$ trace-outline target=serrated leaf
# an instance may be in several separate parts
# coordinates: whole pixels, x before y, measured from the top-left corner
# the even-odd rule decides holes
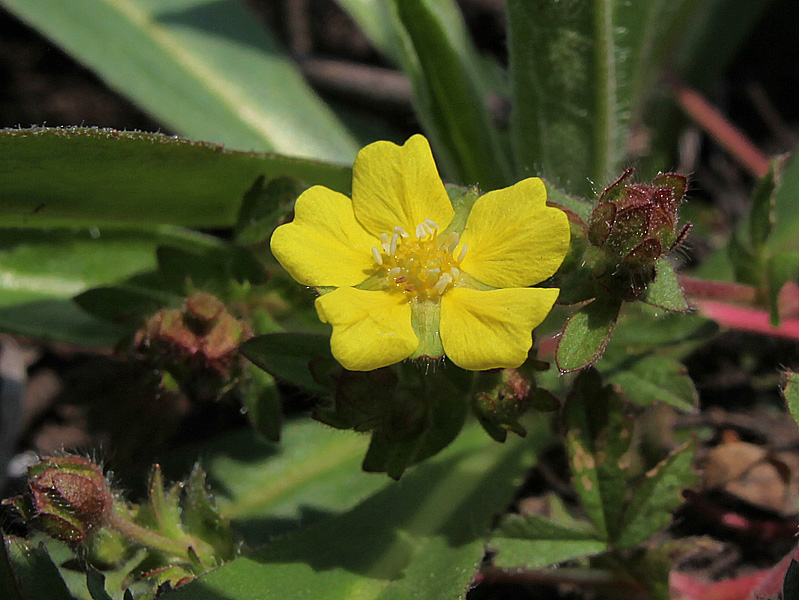
[[[230,525],[220,515],[206,489],[205,473],[198,462],[191,472],[185,486],[185,494],[182,506],[182,519],[184,528],[187,534],[200,539],[211,545],[214,551],[214,557],[221,561],[229,561],[236,555],[236,549]]]
[[[655,467],[646,473],[643,481],[636,486],[624,513],[615,545],[620,548],[628,548],[644,542],[656,532],[669,524],[671,520],[671,514],[682,502],[681,490],[696,485],[698,478],[696,474],[691,468],[694,454],[694,443],[687,443],[674,451]]]
[[[0,205],[0,225],[29,227],[68,226],[100,227],[108,225],[168,223],[198,227],[224,227],[234,224],[244,195],[258,177],[292,176],[309,184],[320,184],[342,192],[350,191],[351,168],[274,155],[234,152],[215,145],[178,139],[158,134],[74,127],[53,128],[7,129],[0,131],[0,186],[3,201]]]
[[[692,411],[696,409],[698,401],[697,391],[683,364],[669,357],[653,354],[627,356],[626,360],[602,361],[597,368],[606,377],[609,382],[619,386],[624,393],[626,398],[642,406],[647,406],[655,402],[662,402],[684,411]]]
[[[499,551],[493,562],[497,567],[509,569],[533,569],[547,567],[564,561],[577,559],[598,554],[607,550],[607,543],[596,539],[558,540],[547,539],[535,540],[511,539],[496,540]]]
[[[252,338],[240,346],[240,352],[256,365],[273,376],[282,379],[316,394],[325,395],[331,390],[316,381],[310,367],[312,361],[318,359],[332,359],[329,336],[286,332],[268,334]]]
[[[673,267],[666,258],[661,258],[655,263],[656,275],[654,281],[649,284],[642,297],[642,301],[669,311],[680,312],[688,312],[691,308],[682,290]]]
[[[453,0],[392,0],[396,22],[396,33],[404,70],[409,76],[414,92],[416,110],[442,162],[442,169],[455,183],[480,185],[484,190],[498,189],[510,182],[508,160],[486,106],[486,87],[481,80],[477,66],[478,62],[477,53],[470,40],[459,9]]]
[[[569,318],[558,343],[556,354],[556,362],[560,372],[568,372],[578,370],[590,366],[601,356],[609,340],[618,317],[620,304],[611,300],[597,299],[582,308]]]
[[[787,372],[787,383],[783,392],[788,409],[795,421],[799,424],[799,374],[792,372]]]
[[[463,595],[483,555],[483,537],[493,517],[512,496],[516,478],[529,463],[529,456],[543,447],[548,437],[544,427],[534,425],[535,433],[526,441],[515,438],[504,444],[495,444],[475,423],[461,433],[456,442],[438,456],[414,469],[399,483],[391,483],[352,510],[277,540],[253,554],[239,558],[166,597],[202,600],[219,597],[219,593],[242,600],[261,598],[324,599],[395,600],[411,598],[430,600],[449,600]]]
[[[160,0],[157,4],[143,0],[82,0],[79,10],[58,0],[3,0],[3,5],[99,74],[110,86],[127,95],[169,127],[187,137],[221,143],[236,149],[268,151],[351,163],[358,148],[354,139],[312,90],[272,35],[264,30],[243,3],[226,0]]]
[[[105,576],[95,569],[89,568],[86,573],[87,588],[91,596],[92,600],[113,600],[106,590],[105,585]]]
[[[626,489],[628,461],[623,458],[632,440],[632,421],[626,416],[622,399],[610,386],[603,386],[601,378],[595,370],[591,369],[581,373],[575,381],[572,391],[567,400],[563,412],[566,443],[572,475],[572,483],[580,498],[581,505],[597,529],[599,538],[612,541],[618,535]]]
[[[23,539],[3,536],[5,552],[14,575],[14,580],[20,597],[26,600],[51,600],[55,598],[67,600],[74,600],[74,596],[70,592],[44,546],[34,547]]]

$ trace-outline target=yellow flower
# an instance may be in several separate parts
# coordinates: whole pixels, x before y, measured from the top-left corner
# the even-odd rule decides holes
[[[361,149],[354,163],[352,198],[318,185],[308,189],[297,199],[294,221],[277,228],[270,243],[274,255],[295,280],[322,292],[315,305],[320,319],[332,325],[331,349],[335,358],[348,370],[370,370],[421,356],[438,357],[445,353],[457,366],[470,370],[520,366],[532,345],[532,329],[546,317],[558,295],[559,289],[526,287],[543,281],[558,269],[569,247],[569,225],[564,211],[546,205],[546,188],[539,178],[529,178],[502,190],[488,192],[475,201],[467,217],[454,209],[438,173],[426,138],[416,134],[402,146],[380,141]]]

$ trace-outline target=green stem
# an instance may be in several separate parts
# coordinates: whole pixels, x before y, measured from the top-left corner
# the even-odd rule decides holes
[[[138,525],[119,512],[112,510],[107,523],[108,527],[145,547],[170,555],[180,557],[192,562],[192,549],[194,555],[203,563],[214,557],[214,550],[210,545],[198,539],[191,537],[184,541],[171,539]]]

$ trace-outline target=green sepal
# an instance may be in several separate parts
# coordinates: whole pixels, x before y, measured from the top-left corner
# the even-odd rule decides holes
[[[445,354],[440,334],[440,301],[413,301],[411,305],[411,322],[413,330],[419,342],[416,349],[409,358],[414,359],[439,359]]]
[[[680,285],[675,271],[672,265],[664,256],[655,262],[655,276],[653,281],[649,283],[641,298],[643,302],[669,311],[683,313],[689,312],[691,308]]]

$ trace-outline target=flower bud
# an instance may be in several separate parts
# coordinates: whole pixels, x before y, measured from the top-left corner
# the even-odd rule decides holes
[[[519,422],[520,417],[530,408],[531,390],[534,390],[533,384],[515,369],[504,369],[499,376],[499,381],[489,390],[477,393],[473,400],[472,407],[475,414],[486,430],[493,437],[499,441],[504,441],[508,430],[513,432],[522,437],[526,435],[526,430]]]
[[[154,360],[176,378],[182,386],[197,390],[204,388],[203,397],[214,394],[211,390],[223,387],[239,374],[240,362],[238,345],[252,336],[250,330],[246,324],[229,313],[223,303],[212,295],[201,292],[188,297],[181,309],[162,309],[150,318],[135,335],[134,346],[137,352]]]
[[[588,226],[588,235],[590,243],[600,248],[608,261],[631,269],[644,271],[652,267],[657,259],[677,246],[687,234],[689,225],[677,230],[678,208],[683,199],[687,185],[686,177],[673,173],[660,174],[648,184],[631,183],[633,169],[629,168],[604,191],[592,213]]]
[[[30,516],[41,529],[54,538],[73,544],[82,542],[90,532],[104,525],[113,504],[113,496],[100,466],[83,457],[78,456],[46,457],[28,469],[28,482],[30,494],[26,502],[27,510],[22,510],[23,516]],[[21,503],[14,502],[19,507]]]

